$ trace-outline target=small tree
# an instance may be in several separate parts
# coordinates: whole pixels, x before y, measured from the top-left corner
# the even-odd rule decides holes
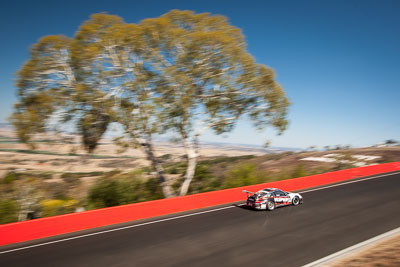
[[[311,152],[316,150],[318,148],[314,145],[313,145],[309,147],[308,146],[308,151],[310,151]]]
[[[17,73],[18,101],[15,105],[15,110],[10,119],[20,139],[34,148],[32,137],[36,134],[48,131],[58,131],[68,122],[77,129],[82,137],[82,142],[87,152],[92,153],[110,123],[109,103],[105,101],[99,101],[100,91],[92,88],[89,92],[87,84],[81,84],[82,77],[72,62],[71,44],[73,40],[64,36],[47,36],[42,38],[31,49],[31,54],[30,58]]]
[[[38,43],[31,48],[30,58],[17,73],[17,80],[16,85],[18,89],[18,96],[19,100],[15,105],[15,110],[10,119],[16,130],[18,137],[25,143],[30,143],[33,135],[45,131],[46,126],[46,122],[50,117],[58,108],[62,109],[65,105],[63,95],[71,94],[74,86],[74,77],[71,69],[68,63],[68,47],[70,40],[64,36],[47,36],[40,39]]]
[[[389,145],[394,144],[398,144],[399,142],[393,139],[389,139],[385,141],[385,144]]]

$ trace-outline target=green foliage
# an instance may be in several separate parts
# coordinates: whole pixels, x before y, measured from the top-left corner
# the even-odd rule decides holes
[[[163,195],[159,183],[154,179],[142,180],[137,178],[136,175],[126,177],[108,178],[101,178],[90,188],[87,201],[89,209],[108,207],[132,203],[163,198]]]
[[[209,164],[209,165],[221,163],[225,162],[232,163],[238,161],[240,161],[255,158],[255,156],[253,155],[244,155],[244,156],[226,157],[218,157],[214,159],[208,160],[203,160],[202,159],[201,164]]]
[[[40,179],[49,179],[53,178],[53,173],[51,172],[25,172],[20,174],[21,177],[34,177]]]
[[[12,172],[9,172],[5,175],[1,181],[4,184],[10,184],[14,181],[19,178],[18,174],[14,172],[10,171]]]
[[[209,166],[205,164],[198,164],[196,167],[195,175],[189,189],[189,193],[193,194],[196,193],[206,192],[221,189],[221,185],[222,181],[220,178],[214,177],[209,169]]]
[[[283,153],[275,153],[264,156],[262,157],[266,160],[280,160],[288,156],[293,155],[293,152],[285,152]]]
[[[293,170],[291,177],[292,175],[292,178],[300,177],[303,177],[309,175],[303,163],[299,163],[301,164],[297,164]]]
[[[28,92],[27,94],[22,96],[19,103],[15,104],[15,111],[9,118],[10,122],[13,126],[19,139],[24,143],[29,144],[33,149],[35,146],[31,141],[32,135],[39,133],[44,132],[45,128],[45,123],[54,110],[54,108],[51,103],[52,103],[52,99],[50,95],[43,92],[38,92],[35,94]],[[20,96],[25,91],[20,88]]]
[[[224,189],[225,188],[231,188],[260,183],[260,179],[257,175],[255,165],[251,163],[243,163],[238,166],[232,169],[228,174],[223,184]]]
[[[168,166],[168,164],[165,168],[165,173],[170,174],[179,174],[183,175],[184,174],[187,167],[187,163],[185,162],[180,162],[178,163],[174,163]]]
[[[45,131],[46,122],[55,111],[62,106],[62,102],[61,95],[65,94],[68,89],[65,85],[64,80],[53,76],[55,72],[65,70],[65,61],[64,56],[69,43],[69,38],[62,36],[47,36],[40,39],[38,43],[31,47],[30,58],[17,73],[16,85],[18,89],[18,101],[15,105],[15,112],[10,116],[10,121],[16,130],[17,135],[21,141],[30,144],[34,147],[33,143],[30,142],[33,135]]]
[[[100,178],[95,184],[92,188],[90,188],[88,199],[90,207],[97,208],[116,206],[121,204],[119,193],[119,183],[115,180]]]
[[[72,179],[76,178],[78,179],[82,177],[99,176],[104,174],[104,172],[96,171],[92,172],[67,172],[62,174],[61,177],[62,178],[67,182],[68,179]],[[113,173],[116,171],[112,171]]]
[[[143,167],[139,170],[143,173],[145,173],[150,174],[152,170],[152,168],[147,166]]]
[[[173,174],[178,174],[178,169],[176,167],[173,167],[169,168],[167,171],[166,169],[166,173]]]
[[[74,212],[78,205],[78,201],[73,199],[66,200],[56,199],[45,199],[40,202],[41,207],[42,211],[42,217],[46,217],[65,214]]]
[[[11,199],[0,199],[0,224],[15,222],[18,220],[18,212],[19,210],[18,205],[16,201]]]
[[[69,121],[75,123],[81,135],[84,146],[90,154],[95,149],[99,140],[107,128],[111,120],[110,101],[106,99],[98,100],[105,95],[88,84],[80,83],[82,72],[77,69],[78,65],[73,65],[71,52],[74,41],[64,36],[45,36],[36,44],[32,46],[30,56],[28,60],[17,73],[18,101],[15,105],[15,110],[9,119],[16,130],[17,135],[20,140],[34,148],[33,135],[46,131],[51,122],[53,131]]]
[[[92,153],[97,146],[101,138],[107,129],[111,119],[110,115],[98,108],[97,109],[93,109],[83,115],[80,120],[78,126],[80,132],[82,136],[82,141],[84,146],[88,153]]]
[[[234,178],[232,175],[228,175],[228,179],[222,175],[216,175],[213,168],[221,168],[229,170],[231,166],[237,162],[241,162],[256,157],[252,155],[244,155],[246,156],[227,157],[223,156],[212,159],[202,160],[197,164],[194,177],[189,188],[189,194],[218,190],[229,187],[234,187],[235,181],[240,174],[237,174]],[[176,180],[172,186],[177,191],[183,182],[183,177],[187,164],[186,162],[179,162],[166,167],[166,173],[173,174],[181,174],[182,177]],[[242,167],[238,169],[249,167],[254,169],[250,172],[256,173],[255,169],[253,168],[255,165],[251,163],[241,163]],[[258,178],[256,179],[257,183],[265,180],[267,176],[257,172]],[[249,177],[248,181],[244,183],[250,183],[254,182],[254,177]],[[242,183],[237,180],[238,185]]]
[[[200,168],[205,168],[209,169],[210,167],[217,166],[221,166],[221,164],[227,163],[231,164],[236,162],[255,158],[255,156],[253,155],[243,155],[245,156],[240,156],[230,157],[222,156],[211,159],[201,160],[196,168],[196,174],[199,169],[200,171],[199,166],[201,166]],[[184,174],[187,167],[187,162],[177,162],[179,163],[166,164],[164,165],[165,171],[165,173],[170,174]]]
[[[314,175],[323,173],[332,171],[332,168],[330,167],[324,166],[326,167],[322,166],[318,166],[320,167],[313,168],[308,175]]]
[[[10,171],[5,175],[1,181],[1,183],[6,184],[11,184],[15,181],[19,179],[30,178],[30,179],[34,178],[41,179],[51,179],[53,174],[50,172],[42,172],[28,171],[20,172]]]
[[[121,173],[121,171],[117,169],[113,169],[115,170],[112,170],[108,172],[104,173],[104,177],[112,177]],[[138,174],[142,173],[140,169],[137,173],[140,173]],[[98,173],[99,173],[100,176],[100,172],[95,172]],[[94,175],[92,176],[96,176],[98,175]],[[136,170],[135,173],[136,175]]]
[[[43,184],[43,189],[45,193],[45,197],[48,199],[60,199],[64,200],[69,199],[68,194],[69,196],[69,187],[64,184],[66,183],[56,182],[47,182]]]
[[[79,176],[76,176],[72,174],[71,176],[70,173],[64,173],[61,177],[66,184],[70,186],[76,186],[80,184],[81,183],[80,178]]]
[[[175,180],[173,184],[171,185],[172,189],[176,192],[178,192],[184,180],[184,176],[182,174],[182,176]]]
[[[172,155],[170,154],[165,154],[161,156],[160,155],[159,160],[166,161],[170,159],[171,159]]]

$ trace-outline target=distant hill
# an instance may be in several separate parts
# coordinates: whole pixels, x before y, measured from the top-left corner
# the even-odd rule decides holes
[[[12,125],[6,122],[0,122],[0,128],[12,129],[13,128]]]
[[[295,152],[299,152],[305,150],[300,148],[282,147],[270,147],[266,148],[260,145],[243,144],[218,142],[201,142],[201,148],[214,148],[228,150],[251,151],[255,151],[265,153],[273,153],[289,151]],[[9,136],[13,130],[13,126],[9,123],[5,122],[0,122],[0,132],[7,132],[6,136]],[[163,137],[159,137],[154,139],[157,141],[155,142],[168,143],[173,146],[182,146],[179,144],[174,144],[169,142],[168,138]],[[112,138],[105,136],[100,143],[112,143]]]
[[[258,151],[268,153],[272,153],[288,151],[297,152],[305,150],[300,148],[282,147],[270,147],[266,148],[260,145],[244,144],[231,143],[215,142],[202,142],[201,145],[203,147],[207,147],[228,148],[238,150],[245,150]]]

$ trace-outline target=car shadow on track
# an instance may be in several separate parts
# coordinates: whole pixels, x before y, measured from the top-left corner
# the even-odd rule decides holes
[[[259,210],[252,208],[248,206],[243,203],[238,203],[240,204],[235,203],[237,204],[232,204],[232,206],[245,210],[258,212],[262,211],[266,211],[264,210]]]
[[[293,211],[296,207],[297,206],[290,205],[286,206],[282,206],[274,207],[276,208],[272,211],[264,210],[260,210],[252,208],[248,206],[243,203],[236,203],[231,205],[234,206],[234,207],[249,211],[250,212],[274,212],[275,210],[275,213],[289,212],[293,212]]]

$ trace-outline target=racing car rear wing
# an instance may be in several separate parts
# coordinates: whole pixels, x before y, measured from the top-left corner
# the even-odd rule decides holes
[[[242,190],[242,192],[249,194],[256,194],[253,192],[245,190]]]

